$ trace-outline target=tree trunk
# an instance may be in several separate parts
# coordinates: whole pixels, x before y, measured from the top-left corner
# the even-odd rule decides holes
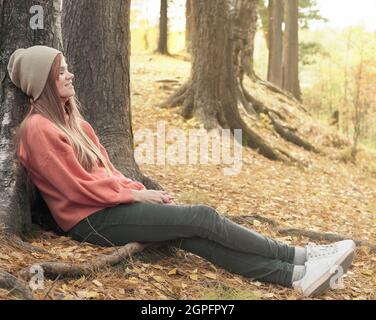
[[[301,96],[299,80],[299,72],[298,41],[298,0],[288,0],[284,2],[285,4],[285,23],[284,42],[282,64],[282,88],[287,91],[292,93],[294,97],[300,100]]]
[[[254,75],[253,66],[254,44],[255,35],[257,30],[258,2],[257,0],[251,0],[247,1],[241,0],[235,0],[234,15],[233,19],[234,23],[233,30],[233,34],[234,38],[238,40],[237,43],[238,48],[240,51],[240,60],[241,80],[244,73],[253,79]]]
[[[157,53],[168,55],[169,54],[168,49],[168,0],[161,0],[160,3],[160,11],[159,32],[159,37]]]
[[[191,53],[191,42],[193,29],[192,22],[192,0],[186,0],[185,15],[186,19],[185,32],[185,48],[188,53]]]
[[[63,29],[68,64],[75,75],[74,83],[78,97],[85,110],[84,115],[92,125],[102,143],[106,148],[115,167],[126,176],[144,183],[147,188],[161,188],[158,184],[143,176],[134,158],[134,151],[131,115],[129,59],[130,53],[129,47],[130,39],[130,0],[122,1],[80,0],[82,1],[64,0]]]
[[[264,142],[262,138],[250,129],[241,117],[238,108],[238,70],[240,63],[239,58],[234,59],[237,39],[232,39],[233,23],[229,12],[228,1],[224,0],[193,1],[192,13],[193,17],[193,30],[192,43],[193,49],[191,75],[187,83],[161,106],[170,107],[183,103],[182,115],[186,118],[191,118],[195,114],[203,123],[205,128],[209,130],[217,127],[228,128],[232,130],[242,129],[242,141],[238,141],[254,149],[258,149],[260,153],[271,159],[278,159],[278,155]]]
[[[309,150],[315,150],[313,146],[304,140],[274,117],[274,113],[269,108],[246,91],[243,85],[243,76],[246,71],[244,52],[249,52],[249,39],[253,40],[256,27],[256,20],[257,0],[233,0],[231,3],[225,0],[193,1],[193,13],[192,62],[190,79],[170,97],[159,106],[166,108],[182,105],[182,114],[184,118],[188,119],[196,115],[208,130],[218,127],[241,130],[243,145],[253,148],[266,157],[273,160],[290,159],[287,161],[299,162],[286,151],[277,147],[273,149],[242,120],[238,107],[238,101],[242,104],[247,112],[255,115],[259,120],[259,114],[263,113],[269,118],[276,133],[287,141]],[[278,118],[285,119],[282,114],[278,114]],[[252,59],[248,56],[251,65]]]
[[[0,59],[0,131],[1,135],[0,150],[0,191],[1,195],[0,206],[0,224],[4,224],[10,232],[21,235],[30,231],[31,223],[31,209],[26,188],[25,170],[15,161],[14,147],[12,138],[18,126],[26,114],[28,102],[27,97],[11,83],[7,70],[7,65],[11,54],[18,48],[25,48],[35,45],[47,45],[61,50],[61,33],[59,15],[61,0],[41,0],[37,2],[43,9],[43,29],[31,29],[30,20],[37,12],[30,14],[29,9],[37,3],[31,0],[17,1],[1,0],[0,5]]]
[[[268,71],[267,80],[272,83],[281,88],[282,86],[282,34],[283,12],[283,2],[279,0],[269,0],[269,30],[268,34],[269,38],[268,40],[269,44],[269,52]]]

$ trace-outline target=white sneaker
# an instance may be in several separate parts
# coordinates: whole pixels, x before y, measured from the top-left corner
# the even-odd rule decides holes
[[[335,253],[322,255],[312,258],[305,263],[306,273],[302,279],[293,283],[293,287],[298,290],[301,291],[304,296],[317,296],[331,287],[331,279],[338,273],[340,273],[340,277],[346,273],[352,262],[355,252],[353,247],[350,247],[346,250],[342,250]]]
[[[309,243],[306,247],[306,254],[307,260],[313,259],[316,258],[321,258],[338,253],[339,252],[345,252],[351,249],[355,250],[356,246],[354,241],[352,240],[342,240],[344,241],[339,241],[332,244],[326,245],[318,245],[311,243]]]

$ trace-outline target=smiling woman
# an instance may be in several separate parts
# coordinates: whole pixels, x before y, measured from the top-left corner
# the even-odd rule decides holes
[[[331,286],[334,266],[343,274],[351,264],[356,244],[351,240],[341,241],[328,246],[310,245],[305,248],[291,246],[265,236],[232,221],[211,207],[204,205],[176,205],[165,191],[148,190],[140,183],[125,177],[114,167],[90,124],[83,119],[74,98],[75,92],[72,85],[73,74],[69,70],[61,52],[45,46],[35,46],[30,48],[16,50],[10,58],[8,69],[11,80],[30,97],[30,110],[18,129],[15,149],[19,160],[28,173],[30,180],[41,193],[56,222],[66,234],[78,241],[104,246],[121,246],[133,242],[146,243],[165,242],[198,255],[232,272],[251,278],[295,288],[307,296],[320,294]]]
[[[59,55],[60,59],[60,70],[58,79],[56,83],[57,88],[59,96],[60,96],[62,104],[65,105],[69,98],[74,96],[75,94],[74,86],[73,85],[73,81],[74,75],[68,71],[68,66],[66,63],[65,58],[61,55]]]

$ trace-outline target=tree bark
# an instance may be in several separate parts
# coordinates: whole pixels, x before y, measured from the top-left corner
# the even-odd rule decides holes
[[[186,20],[185,35],[185,48],[188,53],[191,53],[192,46],[191,45],[192,34],[193,30],[192,23],[192,0],[186,0],[185,13]]]
[[[257,0],[232,0],[231,2],[224,0],[193,1],[193,9],[192,66],[189,80],[170,97],[159,106],[167,108],[182,105],[182,114],[184,118],[188,119],[196,115],[208,130],[218,127],[242,130],[242,144],[256,150],[261,154],[272,160],[285,160],[297,162],[287,151],[269,146],[264,139],[251,129],[241,118],[238,107],[238,101],[242,104],[247,112],[255,115],[259,120],[259,114],[264,113],[269,117],[274,129],[279,136],[288,141],[305,148],[314,149],[295,133],[285,129],[273,115],[273,111],[252,96],[243,86],[243,77],[247,70],[251,75],[251,80],[258,81],[252,70],[252,58],[246,53],[252,52],[252,45],[256,28],[257,16]],[[248,67],[244,61],[249,61]],[[282,119],[282,115],[277,116]]]
[[[161,189],[159,185],[142,174],[134,158],[134,151],[131,114],[129,58],[130,54],[129,46],[130,40],[130,0],[122,1],[80,0],[82,1],[64,0],[63,29],[68,64],[75,75],[74,83],[79,100],[85,109],[84,115],[92,125],[102,143],[106,148],[115,167],[129,178],[140,181],[148,188]]]
[[[268,71],[267,80],[272,83],[279,87],[282,87],[282,47],[283,49],[282,40],[282,34],[283,12],[283,2],[279,0],[269,0],[269,30],[268,34],[269,50]]]
[[[167,55],[169,54],[168,49],[168,0],[160,0],[160,11],[159,32],[159,36],[158,47],[157,52],[161,54]]]
[[[285,4],[285,23],[284,42],[282,64],[282,88],[292,93],[294,97],[300,100],[301,96],[299,80],[299,72],[298,41],[298,0],[288,0],[284,2]]]
[[[18,126],[23,119],[27,111],[28,100],[26,96],[11,83],[7,70],[7,65],[11,54],[18,48],[25,48],[35,45],[47,45],[61,50],[61,31],[59,23],[59,13],[61,0],[41,0],[37,2],[43,9],[44,20],[43,29],[31,29],[30,20],[35,14],[29,14],[30,8],[37,3],[30,0],[21,1],[1,0],[0,5],[0,79],[0,131],[1,135],[0,150],[0,192],[2,196],[0,202],[0,224],[4,224],[10,232],[21,235],[31,230],[31,209],[26,188],[25,170],[17,164],[14,154],[13,136]]]
[[[269,158],[275,160],[279,158],[278,154],[269,147],[261,137],[248,127],[241,117],[237,106],[239,93],[238,80],[238,69],[241,65],[238,53],[242,51],[236,45],[238,33],[233,30],[233,22],[230,15],[229,4],[226,0],[193,1],[192,13],[193,17],[193,30],[192,43],[193,49],[191,75],[187,83],[180,89],[167,101],[161,105],[166,107],[183,104],[182,115],[186,118],[191,118],[195,114],[203,123],[205,128],[209,130],[218,127],[227,128],[233,130],[242,129],[242,141],[238,142],[255,149],[258,149],[260,153]],[[243,40],[247,35],[242,34]]]
[[[243,73],[247,74],[249,77],[254,78],[253,62],[254,48],[254,41],[257,28],[258,4],[258,0],[243,1],[245,0],[235,0],[235,6],[233,22],[234,23],[233,30],[233,37],[237,40],[237,44],[239,51],[240,57],[239,65],[242,73],[241,77],[242,79]]]

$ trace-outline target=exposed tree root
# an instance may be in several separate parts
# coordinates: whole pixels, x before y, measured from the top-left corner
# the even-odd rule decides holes
[[[0,270],[0,288],[10,291],[8,293],[18,297],[25,300],[35,300],[35,298],[30,290],[28,289],[26,284],[9,273],[1,269]]]
[[[140,243],[130,243],[114,251],[116,252],[109,255],[104,255],[97,258],[93,261],[85,263],[80,264],[76,264],[63,262],[44,262],[38,263],[44,271],[44,275],[50,278],[60,275],[63,277],[74,277],[91,274],[94,271],[102,268],[109,265],[114,265],[138,252],[142,251],[146,246]],[[31,276],[28,268],[24,268],[20,273],[23,278],[27,279]]]
[[[56,276],[65,277],[77,277],[85,275],[89,275],[93,272],[101,269],[107,266],[111,266],[119,263],[127,258],[131,258],[133,255],[142,251],[146,248],[157,248],[163,245],[162,243],[144,244],[133,242],[119,248],[115,248],[115,250],[112,254],[100,256],[92,261],[84,263],[76,264],[64,262],[49,261],[38,263],[39,266],[42,267],[45,276],[49,278],[55,278]],[[21,277],[25,279],[29,279],[31,275],[28,268],[23,268],[20,272]]]
[[[0,244],[6,244],[21,250],[31,253],[35,252],[38,253],[47,254],[48,252],[47,250],[34,246],[29,243],[22,240],[15,235],[9,233],[5,231],[1,231],[0,234]]]
[[[274,113],[283,120],[286,120],[284,116],[277,112],[268,108],[265,104],[258,100],[248,92],[247,92],[242,85],[243,92],[243,96],[253,105],[255,110],[259,113],[262,113],[268,116],[275,130],[283,139],[307,150],[317,153],[321,152],[307,141],[306,141],[295,133],[296,129],[293,129],[287,126],[280,124],[270,113]]]
[[[172,108],[177,106],[182,105],[186,97],[186,94],[191,85],[189,81],[188,82],[184,84],[173,94],[166,100],[158,105],[158,107],[163,108]]]

